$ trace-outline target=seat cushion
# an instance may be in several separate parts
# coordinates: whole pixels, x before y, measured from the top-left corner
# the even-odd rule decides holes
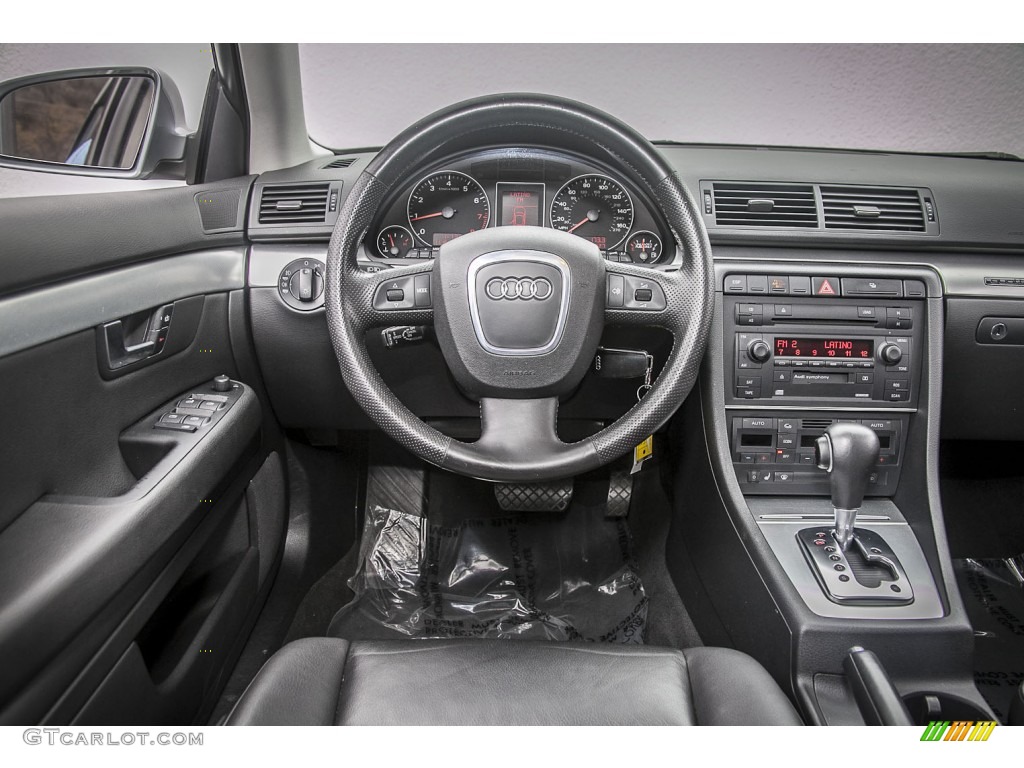
[[[268,661],[237,704],[228,721],[229,725],[676,725],[704,724],[801,725],[793,706],[767,672],[751,657],[729,649],[700,648],[681,651],[648,647],[491,640],[428,640],[353,642],[331,638],[310,638],[289,643]]]

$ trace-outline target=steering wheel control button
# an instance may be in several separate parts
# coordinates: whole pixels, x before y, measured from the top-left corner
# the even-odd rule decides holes
[[[470,308],[472,321],[480,344],[486,351],[500,355],[540,355],[552,351],[563,334],[568,307],[569,267],[563,259],[555,255],[514,251],[498,252],[477,257],[469,267]]]
[[[427,308],[431,307],[429,275],[423,274],[389,279],[379,284],[375,292],[373,303],[374,308],[378,310],[403,310],[415,308]]]
[[[414,305],[418,308],[429,308],[431,304],[430,274],[423,274],[414,276]]]
[[[653,280],[629,275],[623,275],[624,289],[624,308],[633,310],[660,311],[664,310],[667,305],[665,294],[660,284]]]
[[[624,297],[625,285],[623,275],[609,274],[607,282],[608,286],[607,299],[607,306],[611,308],[620,308],[624,306]]]
[[[323,306],[324,282],[324,265],[321,261],[314,259],[298,259],[288,264],[280,273],[278,286],[279,294],[289,307],[302,311],[309,311]]]

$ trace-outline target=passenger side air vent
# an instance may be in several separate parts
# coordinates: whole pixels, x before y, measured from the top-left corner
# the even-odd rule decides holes
[[[330,190],[330,183],[315,184],[273,185],[264,187],[260,201],[259,224],[313,224],[325,222]]]
[[[355,162],[356,158],[350,158],[338,157],[321,168],[325,169],[348,168]]]
[[[864,187],[821,185],[820,190],[823,207],[825,229],[838,229],[892,232],[926,232],[925,215],[919,190],[884,187]]]
[[[719,226],[818,228],[818,221],[815,194],[812,186],[804,184],[775,184],[731,182],[714,182],[712,186],[715,222]],[[706,209],[711,201],[705,200]]]

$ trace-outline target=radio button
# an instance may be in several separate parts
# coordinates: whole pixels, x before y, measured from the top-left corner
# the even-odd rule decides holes
[[[747,348],[747,354],[750,359],[758,364],[762,364],[768,361],[771,357],[772,349],[763,339],[756,339],[749,344]]]
[[[768,281],[766,275],[747,275],[747,292],[751,294],[768,294]]]
[[[745,275],[730,275],[725,278],[724,289],[725,293],[747,293],[747,279]]]
[[[864,384],[873,382],[873,373],[858,373],[855,375],[856,379],[856,383]]]
[[[904,280],[904,295],[908,298],[926,298],[926,289],[924,284],[922,281],[914,280]]]
[[[876,308],[872,306],[859,306],[858,309],[858,317],[863,318],[867,318],[872,319],[876,317]]]
[[[899,345],[889,342],[885,342],[880,345],[877,353],[880,361],[890,366],[898,364],[903,358],[903,351]]]
[[[826,363],[827,361],[819,359],[810,359],[803,362],[807,367],[814,368],[819,368],[826,367]]]
[[[886,389],[884,400],[891,402],[896,402],[909,401],[910,397],[909,391],[903,390],[892,390]]]
[[[756,385],[760,385],[760,376],[745,376],[741,375],[737,377],[737,385],[745,387],[750,387]]]
[[[791,381],[791,372],[786,370],[779,370],[774,372],[773,377],[773,381],[777,383],[787,383]]]
[[[763,310],[763,305],[757,303],[741,302],[736,304],[736,312],[737,316],[744,314],[761,314]]]
[[[789,317],[793,315],[792,305],[786,304],[780,305],[776,304],[774,308],[776,316]]]
[[[789,279],[791,295],[810,295],[810,278],[806,276],[790,276]]]
[[[847,278],[843,278],[842,283],[843,294],[849,296],[878,296],[899,297],[903,296],[903,284],[901,280],[893,279]]]
[[[760,384],[759,383],[749,386],[736,386],[736,397],[739,398],[747,399],[760,397]]]
[[[835,297],[840,296],[841,289],[839,279],[835,277],[813,277],[811,281],[814,296],[820,296]]]
[[[858,367],[858,363],[855,361],[843,361],[842,366],[847,369],[850,369]]]
[[[758,417],[743,417],[741,423],[741,428],[745,430],[752,429],[764,429],[775,430],[776,421],[774,418]]]
[[[762,315],[760,314],[755,315],[739,314],[737,317],[737,324],[743,326],[754,326],[761,325],[762,321]]]
[[[826,362],[826,367],[831,368],[837,368],[841,367],[842,363],[840,361],[830,360]]]
[[[909,390],[909,381],[900,379],[891,379],[886,381],[886,390]]]
[[[874,369],[874,361],[861,361],[857,363],[859,368],[866,369]]]

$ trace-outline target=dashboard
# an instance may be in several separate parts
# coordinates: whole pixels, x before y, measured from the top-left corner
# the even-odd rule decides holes
[[[651,203],[625,181],[591,162],[559,152],[525,148],[496,148],[453,159],[416,173],[383,205],[383,214],[367,234],[363,252],[370,263],[403,264],[436,257],[441,245],[469,232],[496,227],[537,226],[563,230],[595,243],[608,260],[660,268],[670,268],[679,258],[673,238]]]

